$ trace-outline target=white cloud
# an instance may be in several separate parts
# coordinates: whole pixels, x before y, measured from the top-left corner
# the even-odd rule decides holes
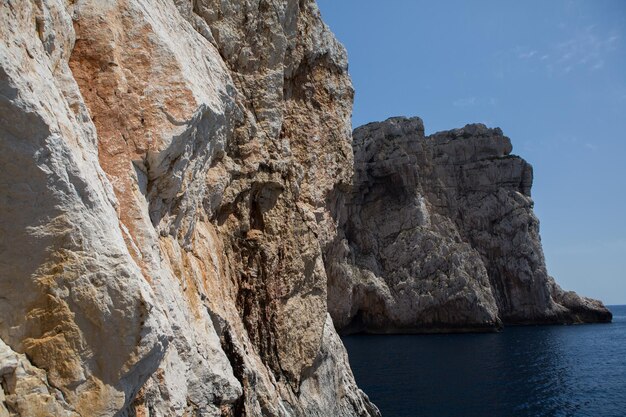
[[[604,60],[600,60],[594,65],[593,65],[592,69],[595,70],[602,69],[604,66]]]
[[[554,64],[561,68],[566,73],[578,68],[593,70],[599,70],[604,67],[607,55],[616,50],[620,36],[613,34],[599,34],[595,26],[589,26],[568,40],[558,43],[552,46],[553,50],[559,58]]]
[[[467,107],[476,105],[477,101],[476,97],[469,97],[467,98],[462,98],[456,99],[452,104],[456,107]]]
[[[535,50],[530,50],[532,51],[523,52],[518,54],[518,58],[523,59],[527,59],[531,58],[537,54],[538,52]]]
[[[480,106],[489,105],[494,106],[498,104],[498,99],[494,97],[485,97],[481,98],[477,97],[466,97],[464,98],[459,98],[453,101],[453,106],[458,107],[465,107]]]
[[[552,75],[567,74],[577,70],[583,70],[596,71],[601,70],[605,67],[610,55],[619,49],[621,38],[618,32],[605,30],[592,25],[571,34],[569,38],[557,43],[531,46],[516,46],[508,55],[514,54],[518,59],[526,61],[530,71],[540,68],[544,68]]]

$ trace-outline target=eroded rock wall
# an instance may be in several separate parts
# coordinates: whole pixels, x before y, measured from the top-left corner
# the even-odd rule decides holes
[[[319,415],[367,416],[379,413],[354,383],[344,349],[327,314],[327,280],[321,252],[335,237],[336,224],[328,208],[335,203],[337,189],[352,181],[350,117],[353,93],[348,75],[345,52],[322,22],[314,1],[110,0],[6,0],[0,3],[0,220],[0,380],[4,414],[27,416]]]
[[[354,130],[355,175],[353,188],[343,193],[344,207],[337,206],[336,215],[341,227],[337,238],[326,254],[329,274],[329,309],[337,326],[344,331],[397,332],[429,332],[495,330],[504,324],[568,323],[610,321],[611,315],[601,302],[563,291],[547,273],[539,235],[539,223],[533,212],[533,202],[530,196],[533,175],[531,166],[521,158],[511,154],[511,141],[498,129],[489,129],[479,123],[425,137],[423,124],[420,118],[392,118],[384,122],[368,124]]]

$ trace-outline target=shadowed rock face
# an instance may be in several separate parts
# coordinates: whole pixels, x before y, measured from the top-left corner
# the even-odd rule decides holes
[[[503,324],[569,323],[611,321],[611,314],[600,302],[563,291],[547,273],[539,235],[539,223],[532,210],[532,167],[520,157],[511,155],[511,141],[497,128],[491,129],[475,124],[425,137],[421,118],[393,118],[384,122],[365,125],[354,130],[355,175],[353,188],[339,197],[345,199],[345,207],[339,207],[335,213],[342,229],[326,256],[329,275],[329,309],[337,327],[346,332],[362,331],[379,332],[425,332],[495,330]]]
[[[352,163],[350,118],[353,94],[344,50],[324,25],[313,0],[108,0],[7,0],[0,3],[0,349],[0,415],[43,416],[331,416],[378,416],[378,411],[355,385],[344,350],[327,313],[327,285],[321,250],[334,239],[336,226],[329,210],[334,190],[351,181]]]

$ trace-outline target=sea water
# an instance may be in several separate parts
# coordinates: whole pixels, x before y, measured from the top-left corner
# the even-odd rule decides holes
[[[626,306],[610,306],[613,316],[613,324],[550,326],[507,327],[502,333],[437,335],[355,335],[343,337],[357,382],[386,417],[470,417],[563,416],[608,417],[626,417]]]

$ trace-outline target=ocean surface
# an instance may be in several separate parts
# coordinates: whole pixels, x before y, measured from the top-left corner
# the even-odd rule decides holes
[[[626,306],[608,306],[614,315],[612,324],[556,326],[508,327],[502,333],[489,334],[427,335],[356,335],[343,337],[357,382],[379,408],[384,417],[466,417],[470,416],[491,417],[547,416],[626,417]]]

